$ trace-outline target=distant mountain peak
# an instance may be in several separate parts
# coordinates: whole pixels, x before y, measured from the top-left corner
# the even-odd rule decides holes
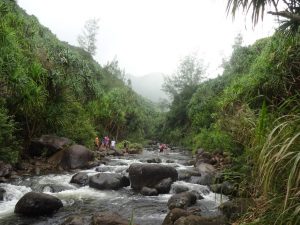
[[[154,102],[159,102],[161,98],[162,99],[165,99],[169,97],[161,90],[164,80],[164,74],[159,72],[152,72],[154,73],[149,73],[142,76],[136,76],[128,74],[125,77],[131,80],[131,82],[133,90],[144,97],[149,99]]]

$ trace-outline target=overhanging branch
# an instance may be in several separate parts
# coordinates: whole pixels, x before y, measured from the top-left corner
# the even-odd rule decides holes
[[[298,14],[294,14],[287,11],[283,11],[275,12],[269,11],[268,14],[275,15],[275,16],[279,16],[289,19],[293,21],[295,21],[300,23],[300,15]]]

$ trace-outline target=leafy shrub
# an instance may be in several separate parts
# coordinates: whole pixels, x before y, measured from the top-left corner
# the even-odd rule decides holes
[[[8,116],[6,111],[4,108],[0,107],[0,160],[2,160],[8,162],[14,163],[18,161],[19,153],[19,148],[17,140],[15,136],[15,130],[16,130],[14,121]]]
[[[69,102],[63,103],[56,105],[51,105],[47,111],[49,112],[46,122],[47,122],[50,133],[54,133],[60,136],[64,136],[69,138],[73,140],[78,143],[91,147],[93,146],[94,139],[96,136],[96,132],[87,114],[81,105],[77,102]]]
[[[233,142],[230,136],[224,132],[218,129],[214,129],[212,128],[208,129],[204,128],[205,129],[201,129],[200,133],[195,136],[193,140],[194,141],[194,145],[193,147],[195,150],[199,148],[203,148],[206,150],[211,151],[219,149],[227,151],[232,151],[234,146]]]

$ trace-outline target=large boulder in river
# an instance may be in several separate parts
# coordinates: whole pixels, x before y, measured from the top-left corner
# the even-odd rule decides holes
[[[178,174],[175,168],[168,166],[157,164],[132,164],[129,168],[129,177],[131,185],[131,187],[135,190],[140,190],[144,187],[155,188],[158,184],[164,180],[164,179],[169,178],[171,179],[171,183],[177,180],[178,178]]]
[[[24,195],[16,204],[14,212],[20,214],[22,214],[28,216],[32,216],[49,215],[53,213],[63,206],[61,200],[55,197],[48,194],[42,193],[33,192],[29,192]]]
[[[74,142],[73,141],[69,139],[64,137],[60,137],[53,135],[42,135],[40,138],[36,138],[32,139],[32,140],[29,147],[28,152],[30,156],[41,156],[42,154],[46,156],[50,156],[59,151],[72,144]]]
[[[94,214],[92,218],[92,222],[91,225],[128,225],[129,223],[129,221],[128,220],[123,218],[119,215],[117,213],[109,212],[100,212],[95,214]]]
[[[119,174],[113,173],[100,173],[95,175],[94,175],[89,178],[89,186],[98,189],[103,190],[107,189],[112,190],[116,190],[130,185],[128,178]]]
[[[171,197],[168,201],[168,207],[169,209],[180,208],[186,208],[196,203],[197,199],[197,197],[194,193],[190,192],[181,192],[183,193],[176,194]]]
[[[75,144],[64,150],[62,156],[60,163],[61,166],[65,169],[73,169],[84,168],[88,166],[89,165],[89,161],[93,160],[94,156],[93,152],[92,152],[84,146]]]
[[[70,183],[74,183],[80,185],[80,186],[84,186],[88,184],[89,182],[89,178],[86,172],[80,172],[76,174],[75,174],[71,179]]]

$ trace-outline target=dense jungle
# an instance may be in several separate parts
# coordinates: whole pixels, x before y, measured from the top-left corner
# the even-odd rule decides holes
[[[205,75],[206,70],[203,61],[193,55],[188,55],[181,60],[173,76],[166,77],[163,89],[171,98],[167,110],[134,92],[128,79],[116,60],[100,65],[93,57],[93,52],[61,41],[34,16],[30,16],[12,0],[0,0],[0,193],[0,224],[127,224],[162,224],[166,225],[197,224],[272,224],[293,225],[300,224],[300,32],[300,0],[274,1],[264,1],[228,0],[227,11],[229,16],[243,10],[252,16],[253,25],[260,20],[267,6],[275,10],[267,12],[282,21],[273,35],[259,40],[250,45],[244,45],[242,36],[238,35],[235,39],[231,56],[222,63],[223,72],[215,78],[208,79]],[[29,220],[13,214],[1,214],[1,209],[8,207],[7,202],[12,201],[13,207],[25,193],[45,193],[63,199],[63,208],[70,209],[65,212],[58,211],[56,217]],[[77,172],[86,174],[84,185],[89,184],[92,193],[102,205],[111,204],[107,210],[114,211],[114,204],[118,205],[118,211],[126,221],[103,222],[107,215],[99,215],[91,210],[98,207],[102,214],[102,208],[93,202],[70,203],[70,198],[63,195],[65,190],[76,190],[68,181]],[[117,143],[115,148],[110,150],[95,144],[95,137],[112,137]],[[101,186],[109,177],[103,176],[108,173],[122,184],[111,187]],[[123,188],[119,193],[109,192],[109,201],[94,189],[107,190]],[[11,198],[9,191],[18,186],[22,187],[22,196]],[[205,190],[213,196],[208,200],[219,203],[203,203],[199,195],[205,198]],[[50,174],[58,174],[46,188],[41,178],[49,179]],[[152,202],[147,198],[133,196],[137,191],[142,196],[161,196]],[[163,153],[159,153],[159,143],[167,143],[168,149]],[[72,212],[78,207],[82,210],[74,216],[84,215],[75,222]],[[202,205],[206,204],[207,214],[195,213]],[[115,174],[122,176],[129,171],[128,184]],[[14,209],[17,214],[27,214],[29,209]],[[76,153],[81,160],[86,159],[95,163],[77,162]],[[64,189],[56,188],[55,182],[63,182]],[[170,193],[180,196],[172,203]],[[178,186],[189,192],[183,196]],[[31,186],[24,181],[29,175]],[[160,213],[158,217],[143,217]],[[93,175],[104,182],[94,181]],[[96,167],[98,175],[90,170]],[[197,178],[205,178],[209,174],[209,181]],[[126,204],[135,210],[125,209]],[[146,178],[137,171],[144,171]],[[161,210],[168,203],[168,210]],[[195,197],[191,191],[198,191]],[[192,202],[197,203],[191,210]],[[129,183],[135,192],[128,188]],[[146,208],[147,204],[152,205],[150,209]]]

